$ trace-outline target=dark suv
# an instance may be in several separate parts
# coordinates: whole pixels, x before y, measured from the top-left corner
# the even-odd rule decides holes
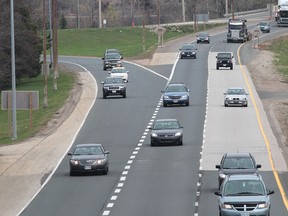
[[[106,69],[112,68],[118,65],[121,60],[123,59],[121,55],[117,53],[109,53],[107,54],[102,58],[103,62],[103,70],[108,70]]]
[[[270,195],[275,193],[273,190],[267,190],[264,182],[259,174],[251,174],[249,175],[235,175],[227,176],[224,181],[219,191],[215,192],[218,197],[218,201],[219,215],[224,216],[270,216],[271,200]]]
[[[192,58],[196,59],[197,46],[194,44],[184,44],[181,49],[178,50],[182,51],[180,53],[180,58],[183,59],[184,57],[188,58]]]
[[[169,83],[163,91],[161,91],[163,94],[163,105],[165,108],[168,104],[172,105],[179,104],[183,104],[187,106],[189,106],[189,92],[190,90],[182,83]]]
[[[122,77],[106,77],[104,81],[100,83],[103,85],[102,92],[103,90],[103,97],[105,100],[107,96],[122,95],[123,98],[126,98],[126,83],[127,82],[123,81]]]
[[[218,53],[216,57],[217,58],[217,62],[216,65],[217,71],[220,67],[224,67],[228,68],[227,67],[231,69],[232,71],[233,69],[233,65],[232,58],[234,58],[232,54],[228,52],[226,54],[226,52],[224,53]]]
[[[258,168],[262,168],[260,164],[256,164],[256,162],[253,156],[249,153],[227,153],[225,154],[224,154],[221,160],[220,164],[215,166],[219,171],[218,176],[218,187],[219,189],[221,185],[226,176],[234,174],[251,174],[258,173]]]

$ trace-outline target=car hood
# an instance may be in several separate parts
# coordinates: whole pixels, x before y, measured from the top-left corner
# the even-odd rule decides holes
[[[104,159],[105,157],[105,155],[73,155],[71,158],[71,160],[91,160]]]
[[[182,132],[182,129],[165,129],[163,130],[152,130],[151,134],[152,133],[155,133],[159,135],[172,134],[174,134],[178,132]]]
[[[122,85],[122,87],[126,85],[120,83],[118,84],[104,84],[104,87],[121,87]]]
[[[221,199],[222,202],[227,204],[232,203],[239,203],[243,204],[248,203],[260,203],[267,202],[269,199],[269,197],[265,195],[260,195],[262,196],[223,196]]]
[[[113,77],[118,76],[122,77],[126,77],[129,75],[126,73],[111,73],[112,78]]]
[[[167,96],[179,96],[188,95],[188,93],[184,92],[166,92],[162,95]]]
[[[256,173],[259,171],[256,169],[242,169],[238,168],[240,169],[223,169],[222,168],[221,173],[228,175],[237,174],[247,174],[252,173]]]
[[[232,94],[228,94],[230,95],[225,95],[226,98],[242,98],[243,99],[248,97],[245,95],[240,95],[234,94],[236,95]]]

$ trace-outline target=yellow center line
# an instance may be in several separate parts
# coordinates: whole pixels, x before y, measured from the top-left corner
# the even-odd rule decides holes
[[[243,76],[245,80],[246,85],[248,88],[250,97],[252,101],[254,109],[255,110],[258,123],[260,130],[265,142],[267,151],[268,151],[268,155],[271,167],[272,167],[272,170],[280,192],[282,197],[282,199],[285,205],[287,210],[288,210],[288,201],[284,190],[278,174],[276,168],[275,170],[275,165],[273,160],[271,151],[270,144],[265,133],[259,113],[257,105],[254,99],[254,97],[245,71],[241,63],[240,55],[240,51],[242,47],[245,44],[243,44],[238,48],[237,53],[237,55],[239,63]]]

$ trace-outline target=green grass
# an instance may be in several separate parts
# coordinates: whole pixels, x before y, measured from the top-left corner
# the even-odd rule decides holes
[[[273,62],[275,66],[278,70],[281,73],[286,76],[288,76],[288,54],[287,56],[288,50],[288,37],[281,37],[276,40],[273,41],[270,47],[270,49],[274,52],[275,56],[274,62]]]
[[[53,90],[53,77],[49,77],[48,82],[48,108],[43,108],[44,95],[43,88],[44,82],[43,77],[44,76],[40,75],[36,78],[23,80],[20,85],[16,87],[17,91],[25,90],[28,91],[39,91],[39,110],[33,110],[32,115],[32,129],[30,129],[30,111],[17,110],[17,141],[18,142],[23,140],[34,135],[40,128],[46,125],[56,111],[64,105],[64,103],[69,96],[69,93],[72,88],[74,84],[76,79],[75,74],[71,73],[59,73],[59,79],[57,80],[58,90]],[[0,115],[0,145],[15,143],[12,140],[12,112],[5,110],[1,110]]]

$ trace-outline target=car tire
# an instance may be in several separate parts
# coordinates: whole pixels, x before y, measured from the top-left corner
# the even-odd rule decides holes
[[[103,99],[106,99],[107,97],[107,96],[103,91]]]
[[[103,70],[106,71],[108,69],[105,67],[103,67]]]
[[[124,92],[122,96],[124,97],[122,98],[126,98],[126,92]]]
[[[227,107],[228,107],[228,104],[224,102],[224,106]]]
[[[163,102],[163,107],[167,107],[167,103]]]
[[[189,100],[188,102],[187,100],[186,106],[189,106],[190,104]]]
[[[70,170],[70,176],[75,176],[75,172]]]
[[[180,58],[183,59],[183,56],[181,54]]]
[[[151,142],[151,146],[155,146],[155,143],[153,142]]]
[[[248,107],[248,104],[245,104],[244,107]]]
[[[182,139],[179,143],[179,145],[183,145],[183,141]]]
[[[219,70],[219,66],[217,64],[216,69]]]
[[[108,166],[103,172],[104,175],[107,175],[109,171]]]
[[[196,55],[195,54],[194,59],[196,59]]]
[[[233,70],[233,66],[234,65],[230,66],[230,70]]]

